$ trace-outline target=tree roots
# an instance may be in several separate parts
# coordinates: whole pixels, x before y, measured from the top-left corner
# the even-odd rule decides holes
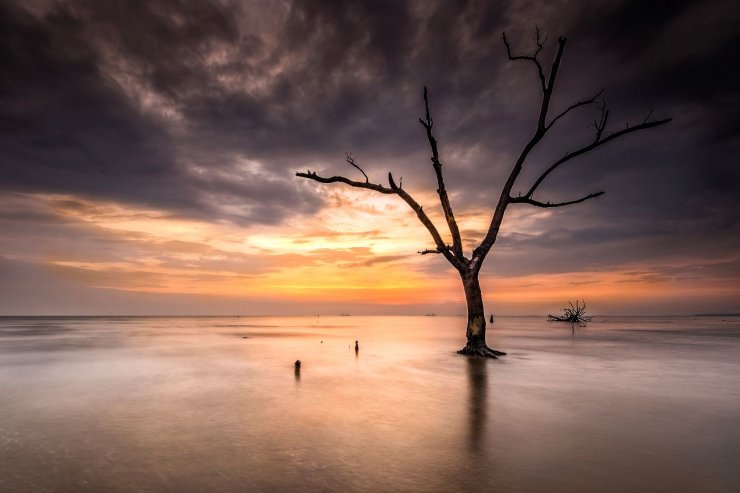
[[[500,351],[495,350],[488,347],[484,345],[480,346],[471,346],[467,345],[460,350],[456,353],[469,356],[481,357],[497,359],[498,356],[503,356],[507,354],[507,353]]]

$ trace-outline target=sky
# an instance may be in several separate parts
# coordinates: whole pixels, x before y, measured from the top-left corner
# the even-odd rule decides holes
[[[304,170],[363,179],[344,159],[349,152],[374,182],[386,185],[389,170],[422,205],[446,236],[425,131],[417,121],[425,109],[421,90],[427,85],[448,192],[460,226],[467,256],[483,237],[506,176],[536,126],[541,93],[532,64],[509,61],[501,36],[505,31],[515,53],[532,53],[535,24],[547,38],[539,57],[548,68],[560,35],[568,38],[551,106],[556,112],[603,89],[612,132],[650,118],[674,118],[669,124],[619,139],[556,170],[537,191],[538,200],[569,200],[603,189],[603,196],[572,206],[548,210],[517,203],[509,207],[498,240],[480,273],[486,310],[500,315],[551,314],[571,300],[586,299],[589,313],[658,315],[740,311],[740,8],[735,1],[355,1],[77,1],[5,0],[0,9],[0,315],[139,315],[462,314],[466,310],[459,277],[440,255],[417,255],[435,245],[412,211],[400,198],[334,184],[323,185],[294,176]],[[568,114],[529,157],[513,191],[525,191],[553,160],[592,141],[598,108],[586,107]]]

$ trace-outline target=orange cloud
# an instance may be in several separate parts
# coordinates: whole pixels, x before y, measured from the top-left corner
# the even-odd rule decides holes
[[[28,195],[40,209],[54,215],[70,232],[66,243],[50,242],[50,246],[33,252],[14,251],[14,258],[45,264],[50,275],[86,286],[135,292],[201,295],[251,299],[271,299],[283,302],[344,302],[392,305],[437,304],[464,307],[460,280],[439,256],[417,256],[416,251],[429,246],[428,234],[403,203],[355,191],[333,190],[329,196],[333,204],[313,217],[301,217],[278,226],[254,226],[244,229],[228,223],[213,223],[175,217],[160,211],[140,209],[65,195]],[[487,304],[491,307],[515,307],[518,312],[536,313],[562,306],[568,300],[585,299],[596,309],[698,297],[731,297],[737,294],[738,276],[730,274],[722,277],[712,272],[727,270],[722,265],[712,268],[710,264],[694,265],[696,259],[686,259],[666,268],[631,264],[608,270],[590,270],[574,273],[540,273],[503,277],[488,271],[481,279]],[[488,221],[481,211],[459,215],[467,233],[483,235]],[[510,227],[527,234],[536,234],[540,219],[516,213],[509,218]],[[715,259],[732,265],[740,259]],[[83,232],[103,244],[91,244]]]

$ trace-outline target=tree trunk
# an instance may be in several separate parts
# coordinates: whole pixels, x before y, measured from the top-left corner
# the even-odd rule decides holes
[[[495,358],[506,353],[487,348],[485,335],[486,331],[486,322],[481,291],[477,273],[469,273],[461,275],[467,305],[468,317],[466,334],[467,342],[465,347],[458,351],[459,354]]]

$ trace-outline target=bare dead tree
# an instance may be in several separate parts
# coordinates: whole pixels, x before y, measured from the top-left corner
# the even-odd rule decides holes
[[[428,93],[425,86],[423,93],[426,114],[419,120],[425,131],[431,151],[431,163],[436,177],[439,200],[453,244],[447,244],[420,204],[401,186],[397,185],[391,173],[388,173],[388,185],[370,182],[368,176],[349,154],[346,163],[363,173],[364,181],[358,181],[342,176],[323,177],[312,171],[298,172],[296,176],[327,184],[339,183],[388,195],[396,195],[408,204],[431,235],[435,247],[418,251],[420,255],[435,254],[443,256],[458,272],[461,278],[466,299],[468,316],[466,331],[467,344],[457,352],[461,354],[495,358],[506,353],[489,348],[485,340],[486,324],[479,275],[483,262],[495,243],[507,208],[513,204],[523,204],[543,208],[554,208],[577,204],[602,195],[603,191],[593,192],[572,200],[557,202],[539,200],[535,195],[544,180],[560,167],[580,156],[595,150],[621,137],[668,123],[672,119],[651,120],[652,111],[642,122],[606,134],[609,112],[602,97],[603,89],[587,99],[575,102],[556,114],[551,114],[551,101],[566,42],[566,37],[559,37],[556,52],[548,73],[539,57],[546,41],[543,37],[537,27],[534,38],[535,48],[531,54],[514,54],[504,33],[503,42],[510,61],[530,63],[535,69],[539,78],[542,97],[536,126],[533,133],[516,160],[502,189],[485,236],[469,257],[464,254],[461,236],[445,186],[437,141],[433,133],[434,121],[430,114]],[[535,181],[524,195],[512,196],[511,192],[531,151],[538,145],[555,124],[577,109],[588,106],[597,108],[601,116],[594,122],[594,134],[591,141],[553,161]]]
[[[576,300],[575,306],[572,302],[568,301],[570,308],[566,307],[562,309],[563,315],[548,315],[548,321],[553,321],[568,322],[572,324],[590,322],[592,317],[585,315],[586,304],[584,299],[582,306],[578,300]]]

